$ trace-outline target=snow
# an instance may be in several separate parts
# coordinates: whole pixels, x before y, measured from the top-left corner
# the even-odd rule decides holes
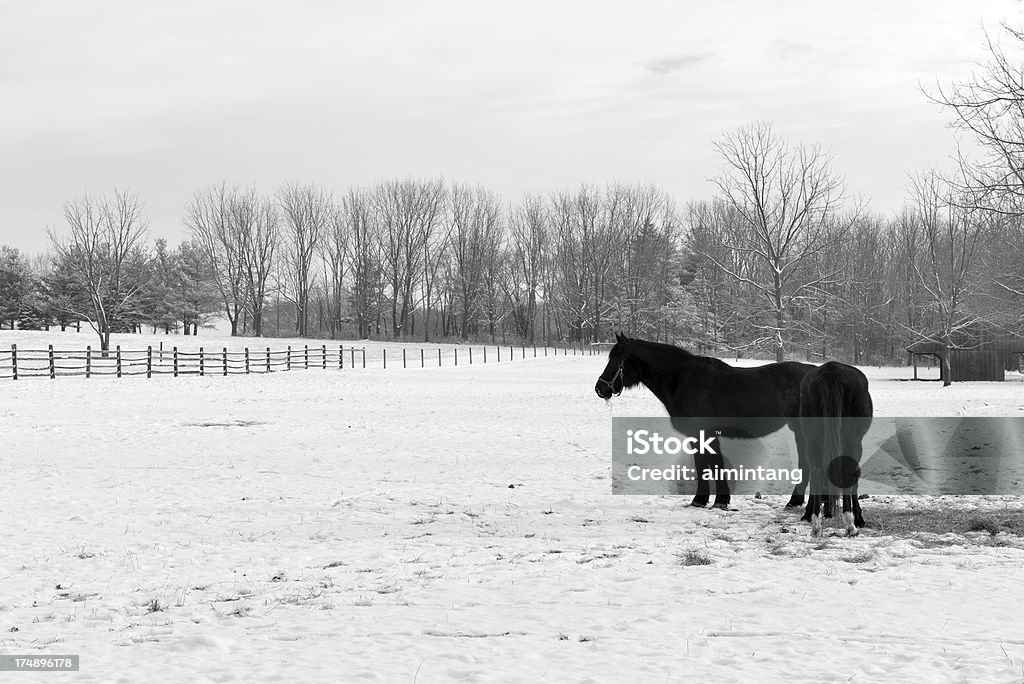
[[[51,682],[231,681],[663,681],[1019,681],[1024,675],[1024,640],[1018,608],[1024,598],[1024,542],[1010,532],[893,536],[870,528],[851,540],[834,521],[822,541],[784,507],[785,497],[735,497],[733,512],[691,509],[683,498],[611,495],[611,416],[664,414],[656,399],[641,389],[603,403],[591,389],[605,359],[561,356],[458,368],[308,370],[262,376],[32,379],[0,383],[0,499],[5,525],[0,550],[0,653],[81,654],[81,672],[45,675]],[[867,368],[877,415],[1024,415],[1024,377],[1010,373],[1006,383],[913,383],[908,369]],[[952,497],[940,503],[982,510],[1020,510],[1024,503],[1016,497]],[[936,498],[873,497],[863,502],[865,518],[887,507],[934,507]],[[687,554],[710,564],[686,565]]]

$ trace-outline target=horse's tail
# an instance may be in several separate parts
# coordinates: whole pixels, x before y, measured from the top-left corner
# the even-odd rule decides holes
[[[838,495],[838,488],[831,475],[839,475],[834,469],[833,463],[839,465],[836,459],[842,456],[842,422],[845,400],[844,384],[841,378],[835,375],[827,375],[822,385],[820,398],[821,402],[820,408],[823,422],[825,459],[824,463],[827,483],[827,493],[831,496]]]

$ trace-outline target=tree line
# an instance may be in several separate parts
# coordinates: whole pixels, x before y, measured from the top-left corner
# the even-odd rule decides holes
[[[89,320],[106,348],[111,331],[161,330],[196,334],[218,316],[230,322],[232,334],[319,337],[579,343],[607,340],[616,329],[721,355],[849,359],[860,364],[900,361],[906,344],[922,336],[954,347],[960,333],[983,321],[991,329],[1020,333],[1024,320],[1024,69],[993,42],[991,62],[970,81],[934,95],[984,152],[978,159],[962,158],[957,174],[918,171],[908,179],[906,206],[886,216],[854,201],[822,148],[783,138],[769,123],[755,122],[724,134],[714,143],[721,162],[713,197],[679,207],[669,193],[654,186],[614,183],[520,198],[509,203],[487,188],[432,179],[394,179],[338,191],[314,184],[284,183],[272,195],[224,183],[198,189],[182,209],[189,237],[173,248],[165,240],[147,241],[148,223],[140,197],[127,191],[72,199],[64,205],[66,231],[51,231],[51,252],[31,260],[9,247],[0,247],[0,326],[29,328]],[[1010,38],[1024,45],[1022,35],[1008,28]]]
[[[139,197],[126,192],[70,200],[65,207],[66,232],[52,232],[52,251],[32,261],[7,246],[0,249],[0,317],[8,327],[33,328],[91,320],[105,349],[111,333],[150,329],[196,335],[217,316],[229,321],[233,334],[413,340],[511,340],[537,343],[604,341],[616,330],[679,343],[713,354],[845,358],[859,363],[901,360],[905,343],[925,334],[950,334],[980,318],[1010,329],[1019,329],[1024,262],[1016,252],[1024,242],[1019,218],[964,205],[955,184],[930,171],[913,178],[908,206],[889,217],[843,203],[843,185],[820,148],[788,144],[769,125],[757,123],[728,133],[718,145],[726,164],[715,197],[678,208],[668,194],[655,187],[618,184],[523,198],[510,205],[485,188],[418,179],[393,180],[335,195],[321,186],[286,183],[273,195],[222,184],[196,190],[182,214],[191,236],[173,248],[164,240],[146,243],[147,220]]]
[[[232,334],[439,340],[510,339],[531,342],[581,342],[601,338],[611,327],[628,328],[665,339],[685,333],[674,312],[686,270],[679,214],[668,195],[655,187],[617,184],[525,198],[509,206],[487,188],[448,183],[441,179],[396,179],[338,194],[314,184],[285,183],[272,196],[222,183],[196,191],[182,212],[190,236],[172,249],[164,239],[147,245],[148,220],[139,196],[121,190],[108,197],[83,196],[65,203],[66,232],[51,231],[51,252],[32,260],[5,246],[0,254],[0,318],[7,327],[32,328],[89,320],[106,348],[110,333],[151,329],[193,334],[219,316],[230,322]]]

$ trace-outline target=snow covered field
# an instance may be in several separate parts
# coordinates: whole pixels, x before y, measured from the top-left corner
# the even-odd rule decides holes
[[[552,358],[444,369],[309,371],[237,377],[25,380],[0,384],[0,499],[4,532],[0,547],[0,654],[81,654],[80,673],[31,675],[47,682],[320,681],[438,682],[443,681],[840,681],[1019,682],[1024,680],[1024,544],[1021,531],[891,534],[873,526],[849,540],[834,522],[826,539],[813,539],[780,497],[735,497],[736,512],[690,509],[685,498],[610,495],[612,415],[663,415],[660,405],[643,389],[603,403],[591,389],[605,362],[599,357]],[[1010,373],[1006,383],[911,383],[908,369],[868,369],[877,415],[1024,415],[1024,378]],[[883,512],[951,505],[966,510],[1020,512],[1024,500],[1007,497],[933,499],[872,497],[862,502],[868,522]]]

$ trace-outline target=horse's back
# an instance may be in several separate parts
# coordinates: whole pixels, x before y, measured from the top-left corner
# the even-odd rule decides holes
[[[839,415],[846,417],[857,417],[870,418],[873,414],[873,404],[870,396],[868,379],[861,370],[853,366],[835,361],[828,361],[808,372],[802,379],[800,393],[800,416],[823,417]]]
[[[679,378],[670,411],[677,419],[672,421],[680,431],[699,429],[722,430],[722,436],[740,438],[760,437],[777,431],[799,417],[800,386],[803,376],[815,366],[796,362],[785,362],[745,368],[732,366],[720,360],[701,356],[702,362],[691,365]],[[728,420],[716,421],[708,418],[722,418]]]

